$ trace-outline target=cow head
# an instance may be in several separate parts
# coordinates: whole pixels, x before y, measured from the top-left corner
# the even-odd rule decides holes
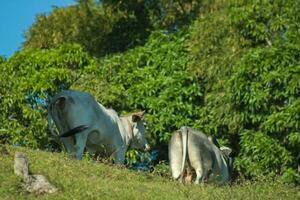
[[[145,130],[146,130],[144,121],[143,120],[145,111],[141,111],[141,112],[132,113],[131,118],[133,136],[132,141],[130,146],[133,148],[142,149],[147,151],[150,150],[150,146],[147,141],[145,137]]]
[[[232,149],[228,147],[222,146],[221,148],[220,146],[220,150],[223,154],[224,159],[225,158],[228,168],[228,169],[230,176],[232,176],[233,168],[233,158],[231,157]]]

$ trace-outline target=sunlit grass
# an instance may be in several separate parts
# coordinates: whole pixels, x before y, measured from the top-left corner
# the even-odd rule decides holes
[[[200,186],[194,185],[183,185],[168,178],[157,176],[153,174],[144,172],[139,172],[127,169],[124,167],[87,160],[78,161],[70,158],[68,155],[60,153],[51,153],[42,151],[32,150],[24,148],[6,147],[8,150],[8,154],[0,152],[0,199],[43,199],[120,199],[197,199],[263,199],[300,199],[299,188],[285,185],[275,181],[260,181],[256,182],[242,181],[242,183],[222,187],[211,185]],[[21,179],[15,176],[13,170],[14,151],[21,151],[26,153],[30,161],[30,168],[33,173],[46,175],[50,181],[60,190],[57,193],[38,196],[24,192],[20,187]]]

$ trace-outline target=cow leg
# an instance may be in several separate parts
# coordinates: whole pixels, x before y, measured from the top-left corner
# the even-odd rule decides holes
[[[194,162],[194,164],[193,168],[195,169],[196,175],[195,184],[201,184],[199,183],[203,184],[208,178],[209,171],[207,167],[203,163],[203,161],[197,161],[199,162]]]
[[[176,165],[176,164],[170,162],[170,166],[173,179],[176,180],[180,180],[178,181],[182,182],[182,176],[183,172],[181,172],[181,168],[180,168],[181,166],[180,165]]]
[[[74,137],[68,137],[64,138],[61,138],[61,140],[65,148],[65,149],[69,154],[74,155],[76,151],[75,146]]]
[[[123,163],[124,165],[125,160],[126,148],[122,147],[114,154],[115,159],[115,163],[118,164],[122,165]]]
[[[199,184],[199,183],[203,184],[208,178],[209,170],[206,170],[206,169],[202,167],[197,167],[199,168],[195,169],[196,173],[196,177],[195,184]]]
[[[75,150],[76,148],[76,158],[79,160],[81,160],[83,155],[84,150],[86,145],[87,137],[89,132],[88,131],[84,131],[80,133],[75,135],[76,141]]]
[[[202,181],[203,173],[202,168],[197,168],[196,170],[195,168],[196,175],[195,184],[199,184],[200,182],[201,179]]]
[[[191,167],[195,170],[196,174],[195,182],[193,183],[198,184],[204,182],[202,181],[205,173],[205,168],[203,162],[202,155],[201,157],[201,152],[194,151],[192,152],[188,152],[190,153],[189,156]]]

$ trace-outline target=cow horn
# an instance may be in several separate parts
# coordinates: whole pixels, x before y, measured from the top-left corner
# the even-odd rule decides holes
[[[145,111],[142,111],[134,113],[132,115],[132,121],[135,122],[142,120],[144,115]]]

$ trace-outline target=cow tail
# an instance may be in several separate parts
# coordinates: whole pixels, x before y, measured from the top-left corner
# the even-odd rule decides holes
[[[52,117],[52,104],[50,103],[48,107],[48,128],[51,134],[55,137],[59,136],[57,135],[59,134],[56,134],[53,127],[54,125]]]
[[[89,126],[84,125],[80,125],[80,126],[74,128],[66,132],[59,135],[59,137],[67,137],[72,136],[81,132],[89,128],[87,127]]]
[[[182,140],[182,144],[183,152],[182,159],[181,174],[181,181],[183,180],[184,172],[185,167],[187,159],[187,150],[188,146],[187,148],[188,138],[188,130],[186,126],[184,126],[181,128]]]
[[[56,109],[55,106],[56,101],[60,98],[63,97],[67,98],[65,96],[61,94],[58,94],[55,96],[50,100],[49,99],[48,112],[48,128],[52,136],[56,139],[58,139],[59,135],[59,133],[55,130],[54,126],[55,126],[53,119],[54,110]]]

